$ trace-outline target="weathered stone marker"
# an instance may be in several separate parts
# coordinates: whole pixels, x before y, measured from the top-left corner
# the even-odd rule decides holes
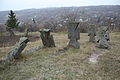
[[[24,36],[27,37],[28,37],[29,29],[27,28],[26,27]]]
[[[109,40],[109,36],[108,38],[109,34],[109,32],[107,28],[108,27],[101,27],[99,34],[99,48],[105,48],[106,49],[110,47],[107,41]]]
[[[103,27],[104,29],[105,33],[104,36],[107,41],[111,41],[110,40],[109,30],[108,27],[104,27],[105,26],[101,27],[97,35],[97,42],[101,41],[100,40],[100,34]]]
[[[40,36],[42,40],[42,42],[45,48],[46,47],[55,47],[54,38],[53,40],[53,35],[50,35],[50,29],[40,29],[40,31],[38,31],[42,34]]]
[[[106,30],[105,36],[104,36],[107,41],[110,41],[110,33],[108,27],[104,27],[105,32]]]
[[[24,49],[26,46],[26,45],[29,41],[27,37],[24,37],[20,38],[20,39],[18,43],[17,42],[14,48],[7,54],[6,60],[10,60],[19,58],[21,54],[21,53]]]
[[[90,38],[89,37],[89,42],[95,42],[96,30],[95,25],[91,24],[88,30],[88,35]]]
[[[78,27],[79,23],[80,22],[69,22],[68,31],[68,39],[70,39],[69,44],[68,42],[68,46],[70,46],[76,48],[80,48],[80,45],[78,41],[80,38],[80,31]]]
[[[89,41],[91,42],[95,42],[96,30],[95,25],[91,24],[89,27],[88,32],[88,36],[90,36]]]

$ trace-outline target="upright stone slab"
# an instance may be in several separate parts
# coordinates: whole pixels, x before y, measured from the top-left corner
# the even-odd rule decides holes
[[[108,31],[106,34],[107,28],[105,27],[101,27],[99,34],[99,48],[105,48],[105,49],[109,48],[109,45],[107,39],[108,41],[108,36],[107,38],[108,34]]]
[[[68,31],[68,39],[70,39],[69,44],[68,42],[68,46],[70,46],[76,48],[80,48],[80,45],[78,41],[80,38],[80,31],[78,27],[79,23],[80,22],[69,22]]]
[[[25,29],[25,33],[24,36],[27,37],[28,37],[29,29],[27,29],[29,28]]]
[[[102,26],[99,31],[97,35],[97,42],[101,41],[100,40],[100,34],[102,29],[104,29],[105,33],[104,34],[105,39],[108,41],[110,41],[110,36],[108,27],[104,26]]]
[[[110,33],[108,27],[104,27],[105,32],[105,36],[104,36],[107,41],[110,41]]]
[[[29,41],[27,37],[21,37],[18,43],[16,43],[15,47],[8,53],[6,59],[9,60],[15,59],[19,58],[21,53],[24,49]]]
[[[89,27],[88,31],[88,35],[90,38],[89,37],[89,42],[95,42],[96,30],[95,25],[91,24]]]
[[[41,36],[40,34],[40,36],[42,40],[42,42],[45,48],[46,47],[55,47],[54,38],[53,40],[53,35],[50,34],[50,29],[40,29]]]

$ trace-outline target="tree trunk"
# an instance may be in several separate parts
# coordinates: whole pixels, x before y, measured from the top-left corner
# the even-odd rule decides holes
[[[15,35],[13,31],[9,28],[7,28],[7,30],[10,34],[11,37],[14,37]]]

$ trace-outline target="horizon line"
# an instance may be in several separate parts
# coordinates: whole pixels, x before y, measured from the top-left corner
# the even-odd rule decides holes
[[[19,9],[15,9],[12,11],[19,11],[32,9],[42,9],[55,8],[61,8],[74,7],[89,7],[102,6],[120,6],[120,5],[116,4],[111,4],[113,5],[90,5],[78,6],[61,6],[51,7],[47,7],[35,8],[31,8]],[[0,10],[1,11],[9,11],[13,9],[9,9],[7,10]]]

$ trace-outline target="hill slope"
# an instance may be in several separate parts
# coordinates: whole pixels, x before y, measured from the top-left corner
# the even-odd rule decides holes
[[[36,21],[40,22],[38,23],[43,22],[50,18],[57,18],[61,17],[62,14],[64,14],[65,10],[70,10],[68,9],[73,10],[75,10],[73,9],[79,8],[79,10],[87,14],[86,16],[88,16],[88,18],[94,16],[96,14],[99,16],[112,16],[110,17],[114,16],[118,16],[118,15],[120,12],[120,7],[119,5],[113,6],[115,5],[109,5],[105,6],[94,6],[78,7],[67,7],[55,8],[51,8],[35,9],[28,9],[16,11],[15,12],[17,16],[17,17],[20,21],[21,22],[29,22],[33,17],[34,19],[35,17]],[[7,18],[8,12],[9,11],[0,11],[0,23],[4,23]]]
[[[0,67],[0,80],[120,80],[120,75],[119,77],[120,71],[120,33],[111,33],[111,42],[110,40],[111,49],[109,50],[100,49],[95,47],[96,44],[95,44],[88,42],[88,37],[86,33],[81,33],[81,37],[80,41],[81,45],[80,49],[74,49],[72,48],[67,51],[66,52],[56,56],[52,54],[57,50],[66,46],[68,41],[66,33],[53,33],[55,39],[56,47],[54,48],[48,48],[42,49],[38,51],[31,54],[23,55],[23,58],[13,62],[7,66],[5,68],[5,66],[1,69]],[[91,62],[89,60],[90,56],[91,56],[93,51],[102,51],[105,53],[97,58],[98,62],[97,63]],[[41,40],[39,40],[35,42],[30,42],[27,46],[25,50],[27,50],[35,46],[42,45]],[[1,50],[0,55],[4,56],[5,54],[11,47],[3,47],[5,48],[0,48]]]

